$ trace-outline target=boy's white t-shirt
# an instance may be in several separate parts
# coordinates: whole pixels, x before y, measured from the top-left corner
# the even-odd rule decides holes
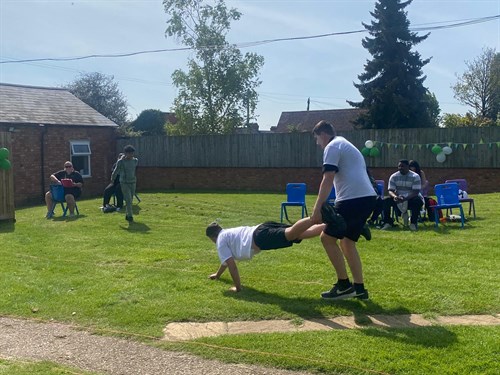
[[[216,244],[219,257],[221,264],[225,263],[227,259],[232,257],[236,260],[248,260],[252,258],[254,254],[254,250],[252,248],[253,234],[258,225],[252,227],[246,226],[237,227],[228,229],[224,229],[219,233]]]
[[[324,148],[323,164],[332,165],[337,167],[339,171],[335,174],[334,181],[334,185],[336,193],[336,201],[341,201],[363,197],[372,196],[377,196],[366,171],[366,165],[362,154],[354,145],[341,136],[337,136]]]

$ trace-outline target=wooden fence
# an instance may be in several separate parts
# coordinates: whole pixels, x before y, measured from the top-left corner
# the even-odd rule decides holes
[[[0,221],[9,220],[15,220],[14,195],[14,184],[13,171],[12,169],[6,170],[0,169]],[[10,133],[6,132],[0,132],[0,148],[5,147],[9,149],[11,148],[11,137]]]
[[[119,153],[125,144],[135,145],[140,162],[139,166],[156,167],[228,167],[277,168],[304,168],[321,166],[322,150],[317,146],[311,133],[290,133],[286,134],[263,133],[255,134],[188,136],[155,136],[121,139],[117,143]],[[399,159],[414,159],[427,168],[500,168],[500,127],[487,127],[489,128],[420,129],[358,130],[339,133],[361,150],[367,140],[372,140],[380,151],[380,156],[366,158],[368,167],[379,168],[396,166]],[[436,155],[432,153],[432,147],[437,144],[442,147],[447,146],[451,147],[452,153],[446,157],[446,161],[442,163],[437,162]]]

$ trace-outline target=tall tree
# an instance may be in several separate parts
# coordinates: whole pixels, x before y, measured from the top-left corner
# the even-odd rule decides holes
[[[217,0],[214,5],[203,4],[203,0],[163,0],[166,13],[171,17],[167,22],[166,35],[175,37],[183,44],[193,49],[196,57],[188,60],[188,71],[176,70],[172,75],[173,83],[178,89],[178,95],[174,102],[175,111],[178,122],[175,126],[178,134],[190,134],[231,133],[236,128],[241,127],[253,119],[258,97],[256,89],[261,83],[258,77],[259,71],[263,64],[263,57],[253,53],[242,54],[240,50],[226,41],[231,22],[239,19],[242,15],[235,9],[227,9],[223,0]]]
[[[128,105],[126,100],[115,81],[113,76],[109,76],[96,72],[80,75],[76,80],[64,86],[67,89],[74,95],[103,115],[120,126],[126,125],[128,114]]]
[[[370,25],[362,23],[371,36],[363,39],[362,45],[374,57],[365,64],[365,72],[357,76],[361,83],[354,84],[364,99],[360,102],[347,101],[350,105],[366,110],[356,122],[363,128],[411,128],[436,126],[431,117],[431,111],[429,107],[431,98],[423,84],[425,78],[421,68],[428,63],[430,59],[422,60],[418,52],[412,51],[412,47],[426,39],[429,34],[419,36],[409,30],[410,23],[404,10],[413,1],[387,0],[377,0],[374,11],[369,13],[375,18]]]
[[[471,62],[465,61],[467,69],[462,75],[457,75],[458,82],[452,87],[454,91],[455,97],[460,102],[473,108],[476,117],[488,119],[496,122],[500,107],[500,53],[496,53],[495,49],[491,48],[484,48],[481,55]]]
[[[165,126],[166,122],[165,115],[162,111],[154,109],[148,109],[142,111],[135,120],[130,123],[130,127],[136,132],[140,132],[145,135],[165,135]]]

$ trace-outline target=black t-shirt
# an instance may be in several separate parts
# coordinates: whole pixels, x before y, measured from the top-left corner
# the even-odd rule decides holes
[[[67,178],[71,179],[74,183],[83,183],[83,179],[80,173],[76,171],[70,172],[72,173],[67,174],[65,170],[62,170],[55,173],[54,176],[59,180]],[[81,192],[81,188],[79,187],[69,187],[71,188],[64,187],[64,194],[70,194],[74,196],[76,198],[80,196]]]

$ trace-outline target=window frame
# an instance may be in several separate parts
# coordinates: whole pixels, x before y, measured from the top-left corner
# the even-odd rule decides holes
[[[79,172],[84,178],[91,177],[91,157],[92,153],[90,145],[90,140],[70,140],[70,158],[73,165],[75,166],[75,162],[74,158],[86,158],[86,164],[84,160],[83,164],[88,166],[88,170],[85,174],[85,167],[82,174],[82,169],[74,169]],[[88,148],[88,152],[76,152],[75,146],[85,146]],[[78,161],[76,165],[80,164]]]

